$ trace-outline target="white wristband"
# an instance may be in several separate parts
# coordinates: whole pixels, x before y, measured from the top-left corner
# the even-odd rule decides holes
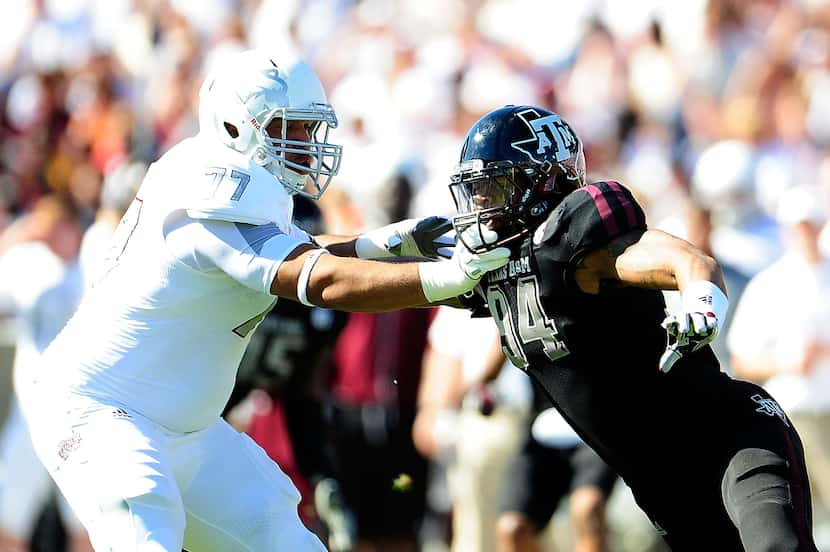
[[[710,312],[714,313],[719,323],[722,324],[726,316],[728,309],[728,299],[721,289],[711,282],[703,280],[699,280],[691,283],[683,290],[681,299],[683,311],[690,312]]]
[[[431,303],[445,299],[459,296],[473,289],[478,282],[478,279],[473,279],[467,276],[458,264],[453,260],[448,261],[426,262],[418,263],[420,279],[425,298]]]
[[[309,254],[304,263],[297,281],[297,296],[299,301],[306,306],[314,306],[309,300],[307,295],[310,276],[313,268],[320,256],[329,252],[325,249],[320,248],[313,251]]]

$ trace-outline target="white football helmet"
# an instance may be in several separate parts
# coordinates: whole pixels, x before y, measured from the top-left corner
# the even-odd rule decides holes
[[[290,193],[295,193],[318,199],[339,169],[343,146],[328,143],[329,131],[337,126],[337,118],[332,106],[328,103],[322,85],[314,71],[304,62],[294,59],[281,63],[261,50],[250,50],[230,56],[208,75],[201,87],[199,111],[200,132],[209,134],[219,139],[223,144],[247,155],[257,164],[264,167],[275,176]],[[313,124],[310,141],[286,139],[287,122],[293,120],[311,121]],[[274,118],[283,118],[282,136],[272,137],[265,131]],[[286,159],[286,154],[308,155],[311,159],[310,167]]]

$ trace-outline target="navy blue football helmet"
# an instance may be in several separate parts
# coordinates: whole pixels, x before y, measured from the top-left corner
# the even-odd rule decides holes
[[[478,252],[501,246],[529,233],[543,221],[564,196],[585,184],[585,161],[582,144],[570,125],[557,114],[539,107],[508,105],[485,115],[472,126],[465,139],[459,162],[451,177],[450,188],[459,214],[453,220],[459,238],[469,250]],[[482,235],[478,241],[482,245],[467,243],[462,234],[466,229],[477,226],[480,235],[483,226],[498,232],[499,238],[496,243],[486,244]]]

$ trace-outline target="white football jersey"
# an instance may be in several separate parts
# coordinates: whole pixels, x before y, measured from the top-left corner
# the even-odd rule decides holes
[[[82,289],[79,269],[76,263],[65,263],[42,242],[30,242],[13,247],[0,258],[0,295],[3,301],[9,303],[16,320],[16,338],[13,374],[16,392],[20,393],[24,385],[38,365],[41,355],[75,310],[80,299]]]
[[[127,406],[175,432],[190,432],[208,427],[220,414],[234,384],[236,371],[254,329],[276,301],[269,288],[282,260],[298,246],[309,241],[308,235],[291,224],[292,199],[272,175],[236,152],[196,136],[179,144],[152,165],[135,199],[116,230],[111,247],[76,314],[46,352],[41,379],[67,386],[72,392]]]

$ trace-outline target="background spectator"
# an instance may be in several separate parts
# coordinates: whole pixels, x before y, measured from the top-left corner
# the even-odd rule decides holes
[[[733,365],[737,376],[762,383],[787,411],[802,437],[814,501],[825,515],[830,511],[830,438],[827,430],[830,420],[830,318],[830,261],[819,247],[819,234],[826,220],[826,211],[811,189],[795,188],[784,193],[779,204],[779,219],[786,232],[786,254],[750,281],[738,306],[728,344],[733,356]],[[769,324],[768,312],[774,312],[777,319],[788,321],[783,327]]]
[[[530,405],[530,380],[517,369],[509,365],[502,370],[505,360],[499,345],[497,328],[487,319],[471,319],[465,311],[442,306],[429,328],[429,346],[424,357],[423,372],[418,395],[418,412],[413,431],[413,437],[418,450],[432,461],[434,471],[446,478],[435,478],[448,486],[450,526],[450,549],[456,552],[471,550],[493,552],[497,549],[496,533],[499,499],[505,485],[509,484],[507,466],[520,445]],[[443,494],[434,489],[432,507],[440,509],[434,498]]]

